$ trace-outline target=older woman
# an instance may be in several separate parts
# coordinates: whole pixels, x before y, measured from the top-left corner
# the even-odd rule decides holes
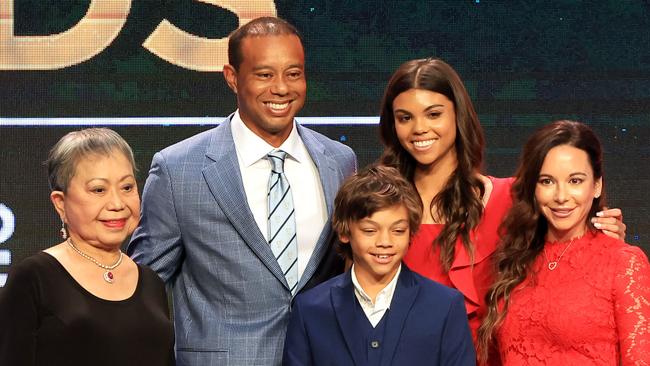
[[[62,222],[61,234],[63,242],[26,259],[12,268],[0,299],[0,365],[173,365],[173,327],[169,317],[164,285],[153,271],[137,265],[120,251],[120,246],[139,223],[140,203],[134,172],[135,166],[132,151],[126,142],[113,131],[101,127],[68,133],[54,146],[46,163],[52,192],[50,198]]]
[[[502,245],[495,255],[498,270],[495,282],[487,296],[488,313],[479,331],[479,345],[484,360],[491,343],[496,340],[503,365],[650,365],[650,264],[641,249],[607,236],[595,229],[589,219],[604,205],[602,153],[600,143],[590,128],[578,122],[558,121],[544,127],[535,133],[525,146],[513,186],[513,205],[504,222]]]

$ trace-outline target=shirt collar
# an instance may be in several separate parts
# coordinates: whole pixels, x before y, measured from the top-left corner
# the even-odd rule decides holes
[[[394,293],[399,276],[401,272],[401,262],[400,265],[392,280],[380,291],[378,293],[375,299],[375,304],[372,300],[362,288],[355,274],[355,264],[352,265],[351,272],[352,281],[354,286],[355,294],[360,302],[363,302],[367,305],[377,308],[382,308],[389,309]]]
[[[236,110],[231,120],[231,130],[234,142],[236,141],[237,150],[245,167],[249,167],[261,159],[264,159],[269,152],[275,148],[257,135],[244,124],[240,117],[239,110]],[[305,160],[304,148],[302,150],[303,143],[297,131],[297,126],[295,120],[290,134],[278,149],[285,151],[290,157],[300,163]]]

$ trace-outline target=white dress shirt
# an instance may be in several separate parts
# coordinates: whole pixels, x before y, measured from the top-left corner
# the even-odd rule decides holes
[[[377,295],[374,302],[372,300],[366,293],[360,285],[355,273],[355,265],[353,264],[351,271],[352,280],[354,287],[354,293],[362,308],[367,318],[374,328],[380,321],[390,306],[401,270],[401,263],[394,277]]]
[[[298,133],[294,122],[291,133],[278,149],[283,150],[288,154],[284,164],[284,171],[291,188],[295,212],[298,252],[298,276],[301,277],[317,243],[322,230],[327,222],[327,209],[319,174],[317,169]],[[245,125],[236,110],[231,121],[231,129],[248,204],[259,228],[264,237],[268,240],[268,204],[267,200],[268,184],[271,171],[271,163],[266,159],[267,154],[275,148],[253,132]]]

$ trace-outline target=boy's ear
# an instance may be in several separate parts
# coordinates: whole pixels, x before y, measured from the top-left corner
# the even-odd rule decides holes
[[[350,241],[349,235],[345,234],[338,234],[339,240],[343,243],[349,243]]]

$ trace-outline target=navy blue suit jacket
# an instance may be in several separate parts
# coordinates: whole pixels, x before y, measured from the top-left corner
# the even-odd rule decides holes
[[[410,271],[403,265],[386,320],[380,366],[393,365],[475,365],[475,352],[471,337],[462,295],[457,291],[432,281]],[[350,270],[296,297],[291,316],[284,350],[283,365],[339,365],[367,365],[367,348],[354,317],[356,302]]]

